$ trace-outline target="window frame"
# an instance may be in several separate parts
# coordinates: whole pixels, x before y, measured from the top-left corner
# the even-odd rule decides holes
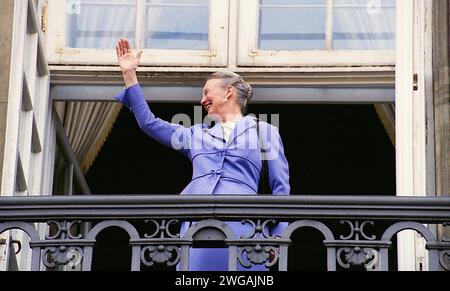
[[[333,26],[333,16],[334,0],[327,0],[326,31],[326,44],[324,50],[299,51],[275,50],[262,50],[258,48],[259,0],[246,0],[244,1],[239,1],[239,10],[238,15],[240,28],[238,34],[238,49],[237,64],[240,66],[286,66],[309,67],[319,66],[334,67],[367,66],[395,66],[395,50],[332,50],[333,42],[332,36]]]
[[[169,66],[173,67],[188,66],[205,66],[222,67],[227,65],[228,55],[228,28],[229,0],[225,0],[217,1],[209,0],[209,50],[177,50],[155,49],[145,49],[141,61],[141,66]],[[74,48],[66,47],[66,39],[67,17],[66,9],[68,0],[48,0],[48,9],[49,9],[47,41],[49,45],[47,52],[48,58],[50,64],[64,65],[117,65],[115,49],[94,49]],[[137,13],[136,26],[136,36],[140,35],[142,28],[143,10]],[[136,37],[136,42],[132,44],[133,48],[140,48],[140,37]],[[137,9],[144,7],[144,0],[136,0]],[[52,17],[52,15],[58,15],[58,17]],[[95,63],[91,62],[95,59]]]

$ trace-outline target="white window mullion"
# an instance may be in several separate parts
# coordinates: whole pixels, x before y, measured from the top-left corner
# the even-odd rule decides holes
[[[238,44],[238,36],[239,26],[238,21],[239,13],[238,11],[239,7],[238,0],[230,0],[229,26],[229,30],[228,55],[228,66],[231,71],[237,71]]]
[[[250,52],[250,54],[258,53],[257,52],[259,49],[259,39],[260,23],[259,16],[260,18],[260,1],[258,0],[253,1],[256,2],[251,6],[255,6],[252,8],[257,12],[252,15],[254,16],[250,18],[255,25],[256,25],[255,32],[251,39],[253,40]]]
[[[203,57],[209,58],[209,66],[226,66],[228,59],[228,51],[229,19],[229,15],[230,5],[229,1],[219,1],[209,0],[209,21],[208,25],[209,29],[209,50],[207,54],[203,54]]]
[[[333,14],[334,4],[334,0],[327,0],[327,4],[326,23],[326,50],[328,51],[332,51],[333,49]]]
[[[62,61],[60,60],[65,51],[66,45],[66,31],[67,15],[69,12],[74,13],[67,5],[67,0],[61,0],[57,1],[49,1],[49,8],[47,22],[47,29],[49,32],[54,31],[55,33],[46,33],[47,51],[47,56],[49,56],[49,61],[54,62]],[[68,53],[76,53],[74,50]]]
[[[145,0],[136,0],[136,18],[135,39],[135,48],[139,50],[140,49],[144,47],[145,47],[142,42],[143,41],[144,33],[144,26],[145,6]]]

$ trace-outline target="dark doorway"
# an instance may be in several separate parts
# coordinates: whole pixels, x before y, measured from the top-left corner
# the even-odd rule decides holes
[[[271,104],[269,105],[250,105],[249,112],[257,115],[268,114],[270,122],[270,114],[279,114],[279,127],[290,169],[291,195],[322,195],[333,194],[356,195],[395,195],[395,150],[372,105],[289,105]],[[140,131],[132,113],[124,108],[120,114],[109,137],[87,175],[87,180],[94,194],[176,194],[181,192],[191,179],[192,169],[189,160],[182,155],[158,143]],[[194,118],[193,104],[151,104],[152,111],[160,118],[170,121],[175,114],[184,113]]]

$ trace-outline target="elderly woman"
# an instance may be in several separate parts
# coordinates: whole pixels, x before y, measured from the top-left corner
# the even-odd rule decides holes
[[[129,42],[121,38],[116,48],[119,65],[127,88],[115,98],[132,110],[140,127],[145,133],[159,142],[182,153],[190,159],[193,165],[193,175],[191,181],[180,194],[227,194],[256,195],[263,164],[260,144],[264,145],[270,187],[273,195],[286,195],[290,194],[289,177],[289,169],[282,143],[277,128],[264,122],[260,122],[253,117],[245,115],[247,105],[253,94],[251,87],[237,74],[230,72],[218,72],[211,75],[204,86],[201,104],[216,123],[211,129],[203,123],[188,128],[158,119],[149,109],[137,80],[136,71],[143,51],[133,54]],[[191,249],[189,270],[227,270],[227,249],[215,249]],[[235,222],[227,223],[238,237],[249,233],[251,227]],[[275,235],[283,228],[284,224],[279,223],[271,232]],[[182,236],[191,223],[183,223],[181,232]],[[254,266],[251,270],[265,270],[265,266]]]

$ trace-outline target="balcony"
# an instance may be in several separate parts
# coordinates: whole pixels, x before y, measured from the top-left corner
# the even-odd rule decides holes
[[[99,196],[76,196],[0,197],[0,233],[15,229],[21,230],[29,236],[29,246],[31,250],[31,270],[62,270],[73,269],[87,271],[91,270],[98,236],[103,230],[112,227],[120,228],[129,235],[128,245],[131,251],[131,271],[137,271],[146,266],[175,266],[181,271],[189,269],[189,248],[200,244],[205,247],[219,243],[228,249],[228,267],[230,271],[237,270],[239,266],[265,265],[281,271],[288,270],[288,259],[294,232],[306,228],[320,232],[323,238],[322,245],[318,246],[324,248],[326,260],[322,262],[328,271],[344,270],[356,267],[367,270],[382,271],[389,270],[391,254],[395,246],[396,234],[404,230],[414,230],[426,240],[429,270],[450,270],[450,242],[448,238],[437,239],[433,229],[447,227],[450,220],[450,198],[426,197],[422,198],[370,196],[283,196],[197,195]],[[237,236],[227,224],[233,221],[247,224],[252,231],[246,236]],[[278,222],[288,222],[287,226],[280,235],[271,236],[266,229]],[[179,235],[179,224],[184,221],[194,222],[183,235]],[[147,226],[147,232],[135,226],[137,222]]]

